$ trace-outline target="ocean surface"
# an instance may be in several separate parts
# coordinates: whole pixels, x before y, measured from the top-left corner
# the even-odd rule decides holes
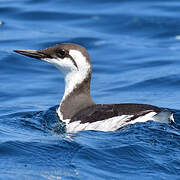
[[[93,0],[89,1],[51,0],[0,0],[0,136],[0,180],[102,180],[140,180],[180,180],[180,174],[180,0],[153,0],[149,1],[131,0]],[[115,132],[86,131],[77,133],[71,138],[65,133],[62,123],[58,122],[55,111],[63,95],[64,89],[64,83],[62,74],[50,64],[15,54],[12,49],[42,49],[63,42],[71,42],[81,44],[88,49],[93,66],[93,72],[91,88],[91,93],[96,103],[116,103],[127,102],[151,104],[174,111],[175,124],[162,124],[150,121],[124,127]]]

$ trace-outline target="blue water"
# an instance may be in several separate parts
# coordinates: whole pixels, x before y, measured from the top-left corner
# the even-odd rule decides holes
[[[180,179],[180,0],[155,0],[150,1],[130,0],[113,1],[102,0],[80,1],[46,0],[42,1],[38,0],[0,0],[0,7],[0,112],[0,180],[50,180],[71,179],[75,180],[82,179],[94,180],[105,179],[112,180],[121,179],[142,180],[167,179]],[[95,103],[118,103],[123,102],[146,103],[170,109],[175,112],[175,124],[161,124],[153,122],[141,123],[125,127],[115,132],[108,132],[84,131],[69,139],[64,132],[63,125],[57,121],[55,110],[64,92],[64,84],[62,75],[50,64],[18,55],[12,52],[13,49],[40,49],[63,42],[74,42],[84,46],[88,49],[93,65],[93,73],[91,90]]]

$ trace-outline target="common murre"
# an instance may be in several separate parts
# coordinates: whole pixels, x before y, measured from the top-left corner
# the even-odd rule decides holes
[[[57,110],[57,114],[60,120],[66,123],[66,129],[68,133],[73,133],[84,130],[114,131],[125,125],[129,124],[133,124],[137,122],[144,122],[150,120],[166,123],[173,121],[174,122],[173,114],[171,111],[165,110],[155,106],[144,104],[135,104],[131,103],[117,104],[95,104],[90,94],[90,85],[92,69],[91,62],[88,53],[85,48],[79,45],[70,43],[62,43],[49,48],[40,50],[14,50],[14,52],[37,59],[43,60],[48,62],[52,64],[61,71],[64,76],[65,82],[65,90],[64,95],[59,106]]]

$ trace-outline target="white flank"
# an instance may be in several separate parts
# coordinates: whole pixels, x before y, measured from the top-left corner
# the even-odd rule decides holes
[[[126,121],[130,120],[131,117],[133,117],[133,115],[123,115],[114,117],[104,120],[98,121],[91,123],[86,123],[82,124],[81,121],[76,121],[71,123],[67,123],[66,125],[67,133],[75,133],[79,131],[88,130],[94,130],[107,132],[108,131],[113,131],[117,130],[122,127],[129,124],[133,124],[137,122],[145,122],[149,120],[154,120],[153,116],[157,114],[158,113],[152,112],[149,113],[143,116],[137,118],[128,122]]]
[[[124,121],[128,119],[133,116],[125,115],[121,115],[123,116],[119,116],[111,118],[104,120],[98,121],[91,123],[87,123],[81,124],[81,121],[77,121],[67,124],[66,129],[67,129],[67,133],[75,133],[79,131],[89,130],[106,131],[114,131],[120,128]]]
[[[69,124],[69,120],[65,120],[66,124],[67,133],[76,133],[79,131],[89,130],[104,131],[104,132],[111,131],[115,131],[122,127],[127,125],[130,124],[134,124],[138,122],[145,122],[150,120],[155,121],[157,121],[162,123],[166,123],[172,121],[174,121],[172,114],[170,115],[165,112],[158,113],[158,114],[155,112],[151,112],[143,116],[141,116],[133,120],[131,120],[129,119],[133,117],[133,115],[123,115],[114,117],[104,120],[98,121],[91,123],[86,123],[82,124],[81,121],[77,121],[70,123]],[[164,114],[164,116],[162,120],[156,118],[158,117],[162,118],[162,114]],[[166,120],[166,121],[163,120],[167,119]],[[160,113],[160,116],[159,115]],[[128,121],[129,120],[131,121]]]

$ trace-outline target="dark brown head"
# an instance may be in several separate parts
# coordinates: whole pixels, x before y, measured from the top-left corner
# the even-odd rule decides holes
[[[52,64],[56,67],[63,73],[65,80],[66,85],[65,90],[65,96],[67,93],[67,95],[80,84],[85,80],[89,80],[90,82],[91,76],[91,64],[88,53],[85,48],[79,45],[70,43],[63,43],[46,49],[38,50],[14,50],[14,52],[27,56],[37,59],[43,60],[48,62]]]
[[[49,48],[40,50],[14,50],[14,52],[27,56],[37,59],[43,60],[53,64],[54,65],[65,75],[70,72],[77,71],[83,71],[91,70],[91,64],[88,53],[85,48],[79,45],[70,43],[62,43],[64,44],[59,44]]]

